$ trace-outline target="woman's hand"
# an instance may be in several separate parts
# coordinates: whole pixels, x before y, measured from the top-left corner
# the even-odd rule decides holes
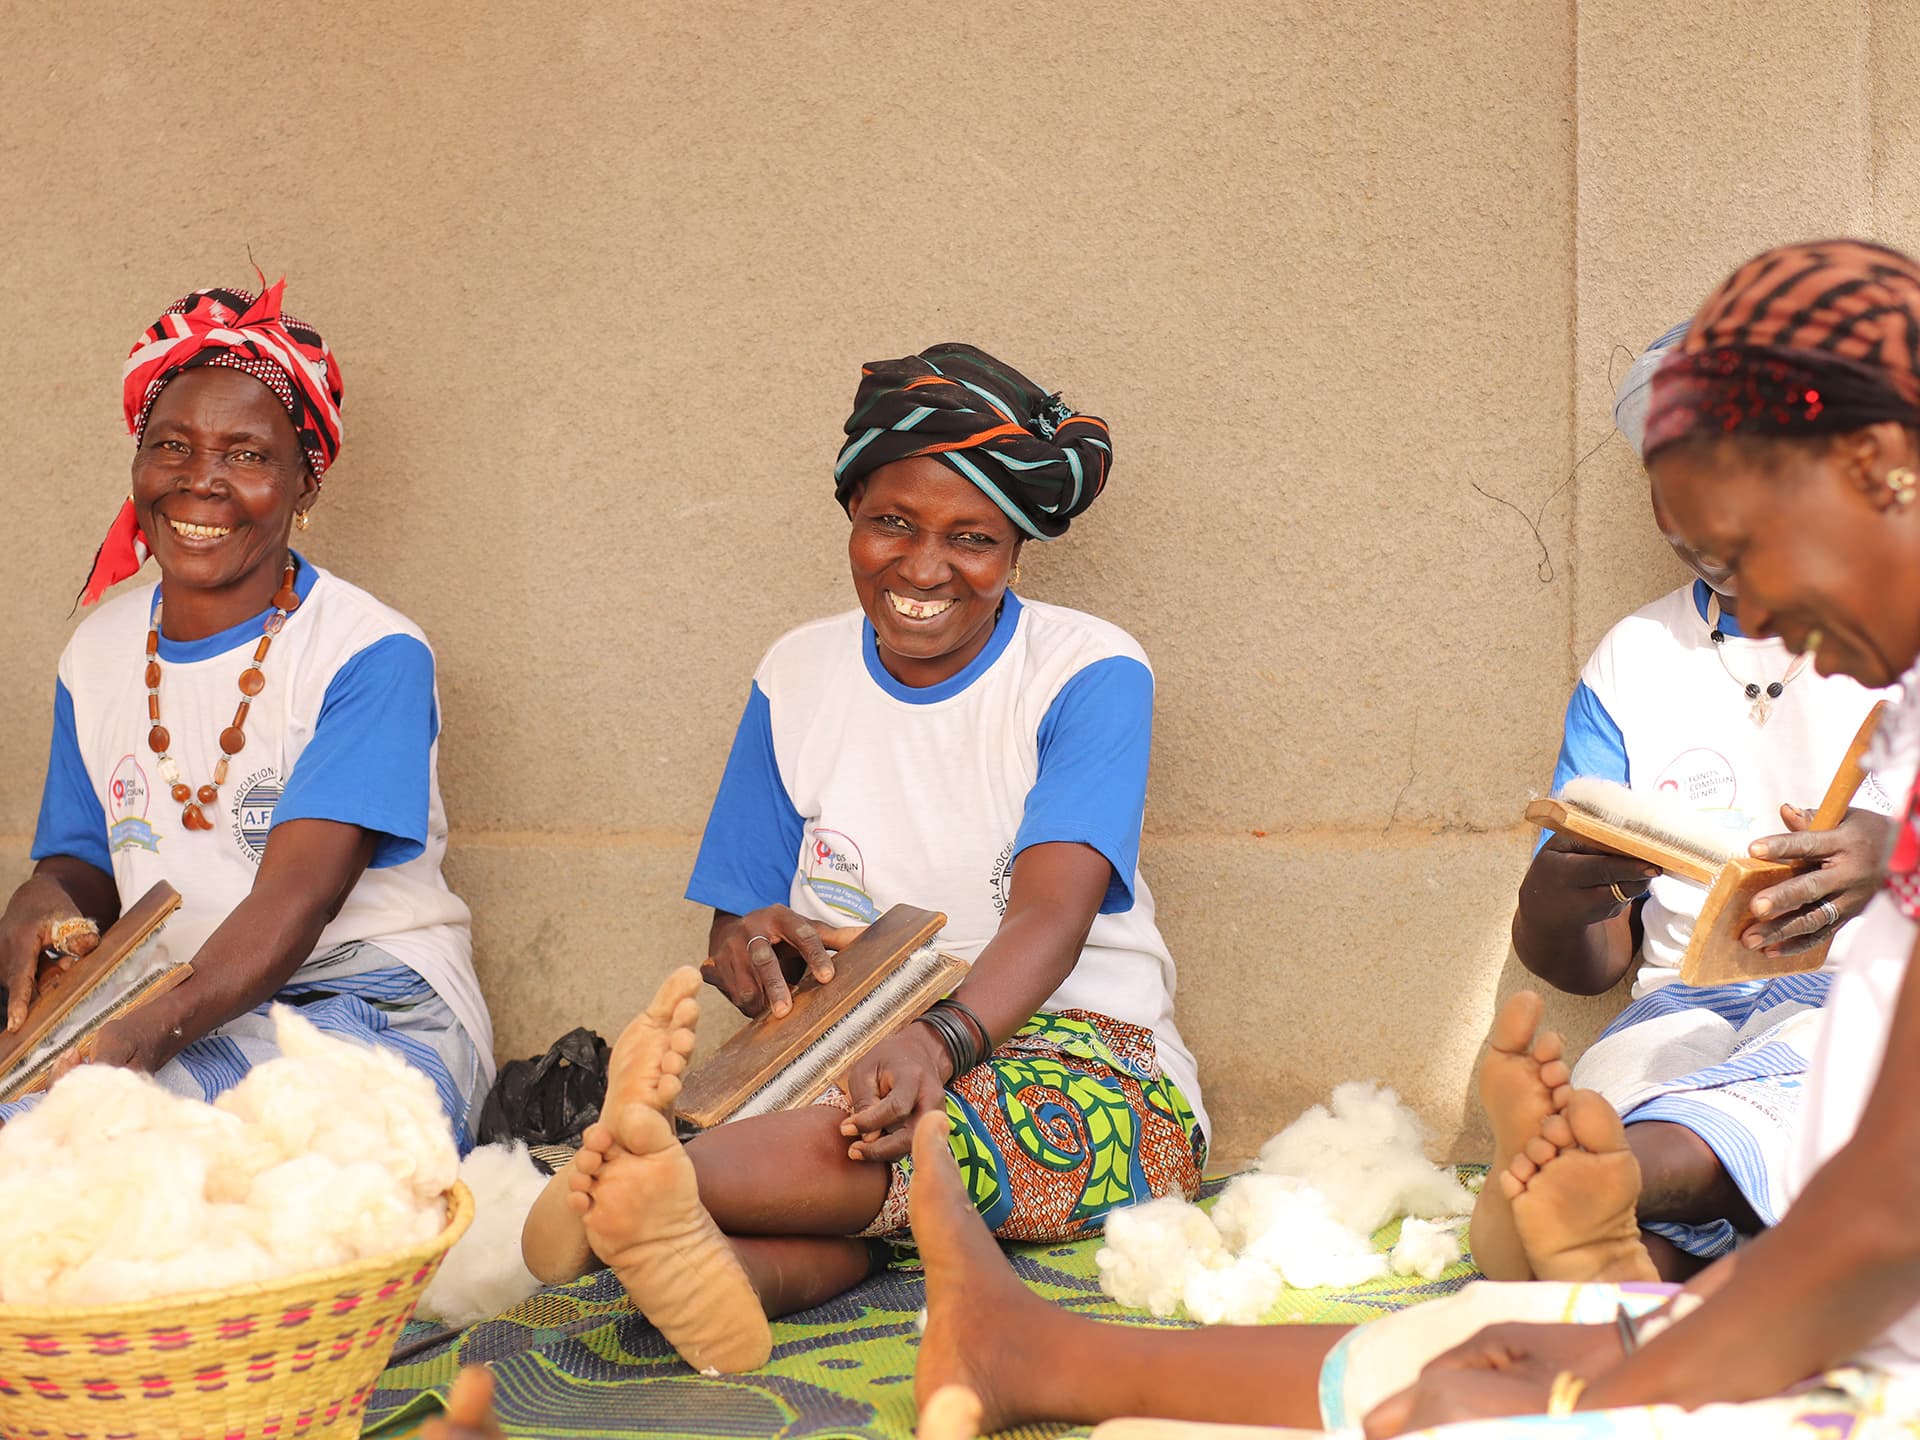
[[[1549,924],[1588,926],[1610,918],[1644,896],[1660,869],[1648,862],[1603,848],[1570,833],[1555,832],[1541,849],[1524,878],[1520,898],[1521,904],[1538,910]]]
[[[64,888],[46,875],[31,876],[14,893],[0,921],[0,984],[7,992],[6,1032],[15,1032],[25,1021],[36,987],[44,951],[58,948],[62,957],[58,964],[63,969],[92,950],[100,943],[96,927],[80,913]]]
[[[1416,1384],[1381,1403],[1365,1419],[1365,1435],[1373,1440],[1465,1419],[1543,1413],[1556,1375],[1566,1371],[1589,1379],[1614,1366],[1622,1357],[1619,1333],[1614,1325],[1503,1323],[1485,1327],[1468,1340],[1428,1362]]]
[[[1755,858],[1784,862],[1812,862],[1812,869],[1755,894],[1751,907],[1757,922],[1742,932],[1742,942],[1750,949],[1764,949],[1771,958],[1795,955],[1830,937],[1837,927],[1862,911],[1876,891],[1892,819],[1867,810],[1850,809],[1836,828],[1824,832],[1809,829],[1814,813],[1783,804],[1780,814],[1789,832],[1754,840],[1749,851]]]
[[[915,1022],[874,1047],[849,1070],[845,1086],[854,1107],[840,1130],[853,1141],[848,1152],[853,1160],[889,1163],[909,1152],[913,1125],[920,1115],[945,1109],[944,1084],[951,1079],[952,1060],[945,1046],[929,1026]]]
[[[822,984],[832,979],[835,970],[830,953],[847,947],[866,927],[821,927],[785,905],[771,905],[739,917],[717,912],[709,935],[709,957],[701,968],[703,978],[726,996],[741,1011],[752,1018],[770,1010],[775,1017],[787,1015],[792,1005],[790,985],[808,971]],[[798,955],[795,967],[789,974],[777,947],[789,946],[788,955]]]

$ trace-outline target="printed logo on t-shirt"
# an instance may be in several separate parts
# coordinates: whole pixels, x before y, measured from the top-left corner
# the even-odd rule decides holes
[[[1004,918],[1010,899],[1011,872],[1013,867],[1013,842],[1009,841],[996,858],[993,872],[990,879],[992,897],[997,913]]]
[[[276,771],[269,767],[256,772],[242,781],[237,788],[232,824],[232,833],[240,849],[257,864],[262,859],[276,806],[283,793],[283,785]]]
[[[119,761],[112,772],[108,786],[109,848],[113,854],[130,847],[142,848],[158,853],[158,836],[147,819],[151,790],[146,774],[134,755],[129,753]]]
[[[828,907],[869,923],[877,919],[880,913],[865,888],[864,862],[858,847],[847,835],[823,827],[812,830],[807,836],[803,856],[805,882]]]
[[[1705,812],[1722,812],[1729,829],[1746,829],[1747,817],[1736,809],[1738,787],[1731,763],[1720,753],[1704,747],[1695,747],[1679,754],[1661,771],[1655,783],[1656,791],[1664,797],[1679,800],[1693,810]]]

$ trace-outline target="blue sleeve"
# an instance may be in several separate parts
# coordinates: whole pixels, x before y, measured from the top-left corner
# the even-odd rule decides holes
[[[1124,913],[1132,907],[1143,818],[1151,738],[1153,689],[1152,673],[1136,659],[1115,656],[1085,667],[1060,690],[1042,721],[1038,733],[1039,776],[1029,793],[1014,843],[1014,858],[1033,844],[1073,841],[1088,845],[1106,858],[1113,870],[1100,914]]]
[[[297,819],[320,819],[356,825],[377,836],[369,868],[386,868],[412,860],[424,852],[430,808],[430,759],[438,731],[433,654],[421,640],[409,635],[389,635],[357,653],[333,675],[323,699],[312,738],[297,759],[273,814],[272,827]]]
[[[56,680],[52,737],[41,805],[30,855],[35,861],[58,855],[71,856],[112,874],[106,817],[79,750],[71,696],[63,682]]]
[[[778,768],[773,744],[770,703],[756,683],[751,688],[707,823],[685,898],[734,915],[789,900],[805,823],[792,802]]]
[[[1622,731],[1597,695],[1583,680],[1576,687],[1566,709],[1562,743],[1555,767],[1551,790],[1556,794],[1569,779],[1588,776],[1614,781],[1623,785],[1630,784],[1630,769]],[[1549,833],[1544,830],[1536,840],[1535,853],[1543,846]]]

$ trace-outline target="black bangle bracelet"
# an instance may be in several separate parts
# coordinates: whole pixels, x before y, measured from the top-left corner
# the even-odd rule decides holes
[[[951,1027],[953,1023],[948,1016],[936,1014],[930,1010],[919,1017],[919,1022],[927,1025],[937,1036],[946,1052],[953,1070],[952,1078],[956,1078],[963,1072],[962,1067],[963,1054],[959,1037],[954,1034]]]
[[[965,1017],[977,1033],[980,1050],[980,1063],[992,1052],[993,1046],[991,1033],[977,1014],[956,997],[950,996],[936,1003],[936,1008],[948,1008]]]
[[[972,1027],[980,1023],[963,1004],[948,998],[935,1003],[930,1011],[940,1013],[944,1021],[962,1041],[960,1058],[965,1062],[960,1073],[973,1069],[985,1060],[986,1053],[984,1025],[980,1027],[980,1035],[976,1036]]]

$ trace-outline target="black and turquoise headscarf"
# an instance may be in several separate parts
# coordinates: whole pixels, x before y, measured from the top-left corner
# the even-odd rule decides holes
[[[1073,412],[1060,398],[974,346],[950,342],[933,346],[917,355],[865,364],[835,470],[836,497],[846,508],[852,489],[872,471],[898,460],[931,454],[976,486],[1029,538],[1058,538],[1104,489],[1112,458],[1110,434],[1103,419]]]

